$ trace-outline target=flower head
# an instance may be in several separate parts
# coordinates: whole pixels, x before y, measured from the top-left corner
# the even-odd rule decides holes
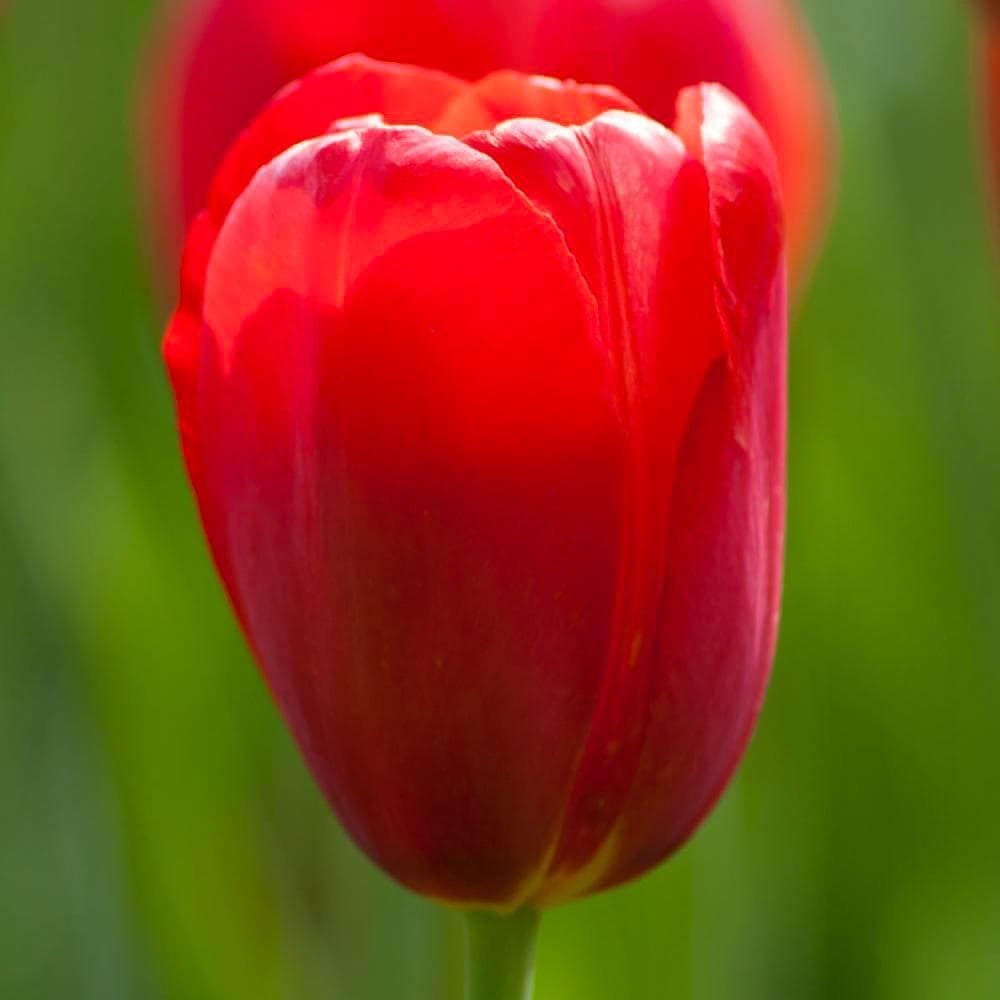
[[[742,754],[763,697],[773,651],[779,600],[784,512],[785,276],[780,204],[773,153],[762,130],[739,102],[717,85],[684,90],[671,131],[612,90],[499,71],[472,85],[437,72],[349,57],[319,70],[283,91],[231,148],[189,236],[180,304],[164,341],[187,462],[214,557],[247,638],[314,775],[353,838],[389,873],[423,894],[475,906],[548,905],[630,879],[672,853],[710,808]]]

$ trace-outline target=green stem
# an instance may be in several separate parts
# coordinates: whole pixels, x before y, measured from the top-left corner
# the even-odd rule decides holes
[[[526,908],[504,917],[482,912],[466,913],[467,962],[466,967],[466,1000],[531,1000],[534,969],[535,945],[539,920],[538,910]]]

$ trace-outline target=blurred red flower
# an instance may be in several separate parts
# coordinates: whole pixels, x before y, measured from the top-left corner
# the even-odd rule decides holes
[[[501,68],[613,84],[661,122],[673,121],[676,97],[682,86],[718,81],[739,97],[764,126],[776,148],[787,212],[793,279],[805,271],[825,222],[833,171],[833,118],[821,63],[792,0],[363,0],[191,0],[174,12],[165,34],[158,35],[152,88],[143,113],[154,211],[167,259],[173,261],[185,227],[202,205],[218,161],[240,130],[281,85],[330,60],[358,50],[376,58],[437,68],[471,80]]]
[[[749,738],[769,676],[778,613],[784,516],[786,303],[777,169],[767,137],[741,104],[717,85],[685,89],[672,130],[638,113],[619,92],[502,72],[471,85],[441,73],[349,57],[284,90],[232,148],[189,235],[181,301],[164,340],[186,460],[212,550],[239,620],[311,770],[351,835],[385,871],[421,893],[470,905],[547,905],[619,883],[659,862],[683,842],[721,793]]]

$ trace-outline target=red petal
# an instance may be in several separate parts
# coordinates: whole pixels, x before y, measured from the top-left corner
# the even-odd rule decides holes
[[[722,792],[747,743],[763,697],[773,655],[779,609],[785,506],[785,380],[787,333],[785,273],[776,171],[765,136],[748,112],[720,87],[704,86],[682,94],[678,130],[706,165],[716,255],[717,297],[728,340],[728,364],[716,366],[702,390],[683,444],[670,517],[667,568],[647,733],[640,766],[600,884],[613,885],[656,864],[683,842]]]
[[[776,331],[771,316],[774,281],[785,272],[783,212],[773,149],[761,127],[740,102],[717,85],[702,85],[686,89],[679,98],[676,129],[693,153],[703,161],[709,182],[710,208],[716,259],[717,299],[726,332],[731,365],[749,389],[760,358],[773,359],[778,353],[780,365],[784,366],[784,330]],[[762,404],[771,396],[761,389],[752,402]]]
[[[585,124],[605,111],[616,109],[635,111],[639,110],[631,100],[612,87],[585,85],[538,76],[529,76],[507,70],[493,73],[476,83],[469,85],[454,98],[433,126],[435,131],[461,137],[477,130],[487,130],[507,120],[517,118],[536,118],[560,125]]]
[[[266,673],[318,780],[358,841],[393,875],[427,894],[510,906],[530,894],[555,833],[561,803],[594,706],[610,634],[621,503],[622,438],[587,290],[554,225],[521,196],[491,160],[454,140],[420,131],[379,128],[305,143],[262,169],[229,215],[209,267],[205,310],[220,352],[203,390],[206,489],[226,515],[221,529],[234,556],[235,591]]]
[[[468,140],[492,155],[523,191],[559,223],[598,303],[603,343],[618,377],[617,403],[630,445],[621,559],[617,572],[615,642],[608,648],[598,708],[578,766],[543,899],[579,894],[593,885],[606,861],[599,852],[620,817],[633,781],[645,737],[646,703],[653,678],[653,656],[664,577],[667,526],[678,451],[696,397],[709,368],[725,349],[717,312],[708,195],[703,167],[688,155],[679,139],[653,120],[614,111],[579,129],[565,129],[535,121],[511,123]]]
[[[327,133],[338,120],[378,114],[389,124],[430,126],[450,101],[466,87],[464,83],[441,72],[409,66],[378,62],[361,55],[349,55],[319,69],[286,87],[263,110],[230,148],[212,185],[209,202],[211,212],[219,222],[259,168],[298,142]]]

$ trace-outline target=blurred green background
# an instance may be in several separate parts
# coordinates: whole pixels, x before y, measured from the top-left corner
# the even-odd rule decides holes
[[[798,310],[792,355],[790,516],[784,625],[770,698],[741,775],[693,844],[642,883],[558,910],[543,922],[537,998],[988,1000],[1000,996],[1000,274],[989,250],[972,118],[966,10],[940,0],[815,0],[808,6],[837,90],[843,137],[839,211],[809,294]],[[458,921],[387,882],[346,842],[305,773],[247,656],[210,567],[178,456],[170,400],[156,349],[161,325],[137,225],[132,163],[132,87],[153,11],[149,0],[22,0],[7,11],[0,39],[0,997],[203,1000],[453,998],[462,971]]]

